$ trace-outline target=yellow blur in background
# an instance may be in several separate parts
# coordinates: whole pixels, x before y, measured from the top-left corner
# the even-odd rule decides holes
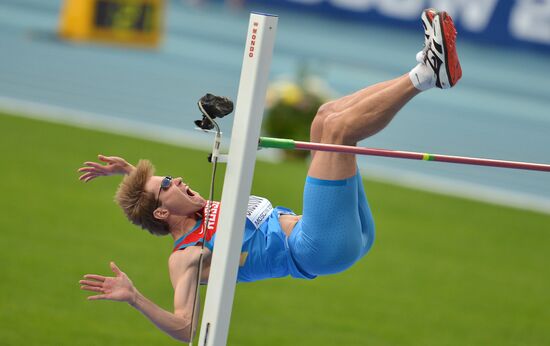
[[[165,0],[65,0],[61,12],[59,28],[59,34],[62,38],[74,41],[94,41],[153,48],[158,47],[162,39],[165,13]]]

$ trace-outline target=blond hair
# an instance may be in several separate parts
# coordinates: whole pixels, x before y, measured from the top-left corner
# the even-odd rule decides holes
[[[147,230],[152,234],[157,235],[166,235],[170,233],[169,228],[167,223],[154,217],[153,213],[156,209],[157,201],[155,194],[144,189],[147,182],[154,174],[154,167],[149,160],[140,160],[137,166],[130,174],[125,177],[119,186],[115,196],[115,200],[122,209],[127,217],[133,224],[138,225]]]

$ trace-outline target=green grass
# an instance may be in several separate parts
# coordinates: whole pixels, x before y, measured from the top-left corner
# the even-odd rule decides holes
[[[347,272],[310,281],[282,279],[238,285],[229,340],[229,345],[322,345],[332,342],[345,345],[550,345],[550,216],[506,208],[367,181],[366,188],[377,224],[377,240],[370,254]],[[94,159],[98,153],[122,156],[135,163],[139,158],[150,158],[160,174],[181,174],[199,191],[207,191],[210,171],[206,153],[140,140],[0,114],[2,156],[0,239],[0,325],[0,345],[168,345],[176,343],[160,332],[137,312],[121,303],[87,301],[77,282],[82,274],[93,272],[108,273],[108,261],[115,260],[144,294],[166,309],[171,309],[172,292],[167,273],[167,259],[170,253],[171,239],[152,236],[128,223],[112,200],[119,178],[105,178],[85,184],[78,181],[76,170],[86,160]],[[306,168],[301,163],[277,164],[258,162],[252,193],[269,197],[273,203],[301,211],[301,194]]]

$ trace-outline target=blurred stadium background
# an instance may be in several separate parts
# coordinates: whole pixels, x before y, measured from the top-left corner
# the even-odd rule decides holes
[[[109,260],[115,259],[143,292],[169,310],[172,296],[165,269],[169,240],[151,238],[127,224],[110,201],[118,179],[79,185],[75,169],[98,153],[125,156],[131,161],[150,157],[162,173],[180,171],[204,192],[207,188],[205,152],[210,146],[210,138],[193,130],[197,100],[207,92],[236,98],[249,10],[279,14],[280,18],[270,79],[295,78],[303,68],[324,81],[337,96],[408,72],[423,41],[419,13],[426,6],[449,10],[459,27],[458,46],[464,73],[461,83],[450,92],[430,91],[411,101],[387,130],[361,144],[374,147],[550,163],[550,1],[533,0],[437,1],[321,1],[283,0],[239,2],[165,1],[162,38],[156,48],[136,48],[114,42],[70,41],[59,38],[63,0],[0,0],[0,124],[3,150],[2,189],[5,195],[0,238],[3,245],[0,290],[0,345],[74,345],[171,344],[169,340],[135,312],[114,304],[87,304],[76,283],[82,273],[105,270]],[[354,345],[550,345],[549,314],[550,180],[549,174],[374,158],[360,158],[380,233],[373,254],[349,273],[308,283],[284,280],[238,286],[230,345],[318,344],[332,342]],[[288,195],[300,190],[305,170],[304,163],[272,163],[275,153],[261,151],[267,161],[259,164],[253,191],[300,211],[299,196]],[[230,118],[222,122],[227,139],[231,125]],[[190,156],[198,164],[186,165]],[[441,192],[466,199],[437,195]]]

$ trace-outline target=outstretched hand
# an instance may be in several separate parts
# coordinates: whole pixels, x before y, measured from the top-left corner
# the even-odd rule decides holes
[[[107,164],[105,165],[96,162],[88,161],[84,163],[84,167],[79,168],[78,172],[84,173],[78,179],[82,181],[87,182],[100,176],[107,176],[119,174],[128,174],[135,168],[122,158],[114,156],[110,156],[98,155],[98,160]]]
[[[98,293],[98,294],[87,297],[88,300],[108,300],[134,303],[136,299],[137,291],[132,282],[125,273],[118,268],[114,262],[110,262],[111,269],[116,276],[114,277],[106,277],[101,275],[89,274],[84,275],[85,280],[80,280],[81,288],[80,289]]]

